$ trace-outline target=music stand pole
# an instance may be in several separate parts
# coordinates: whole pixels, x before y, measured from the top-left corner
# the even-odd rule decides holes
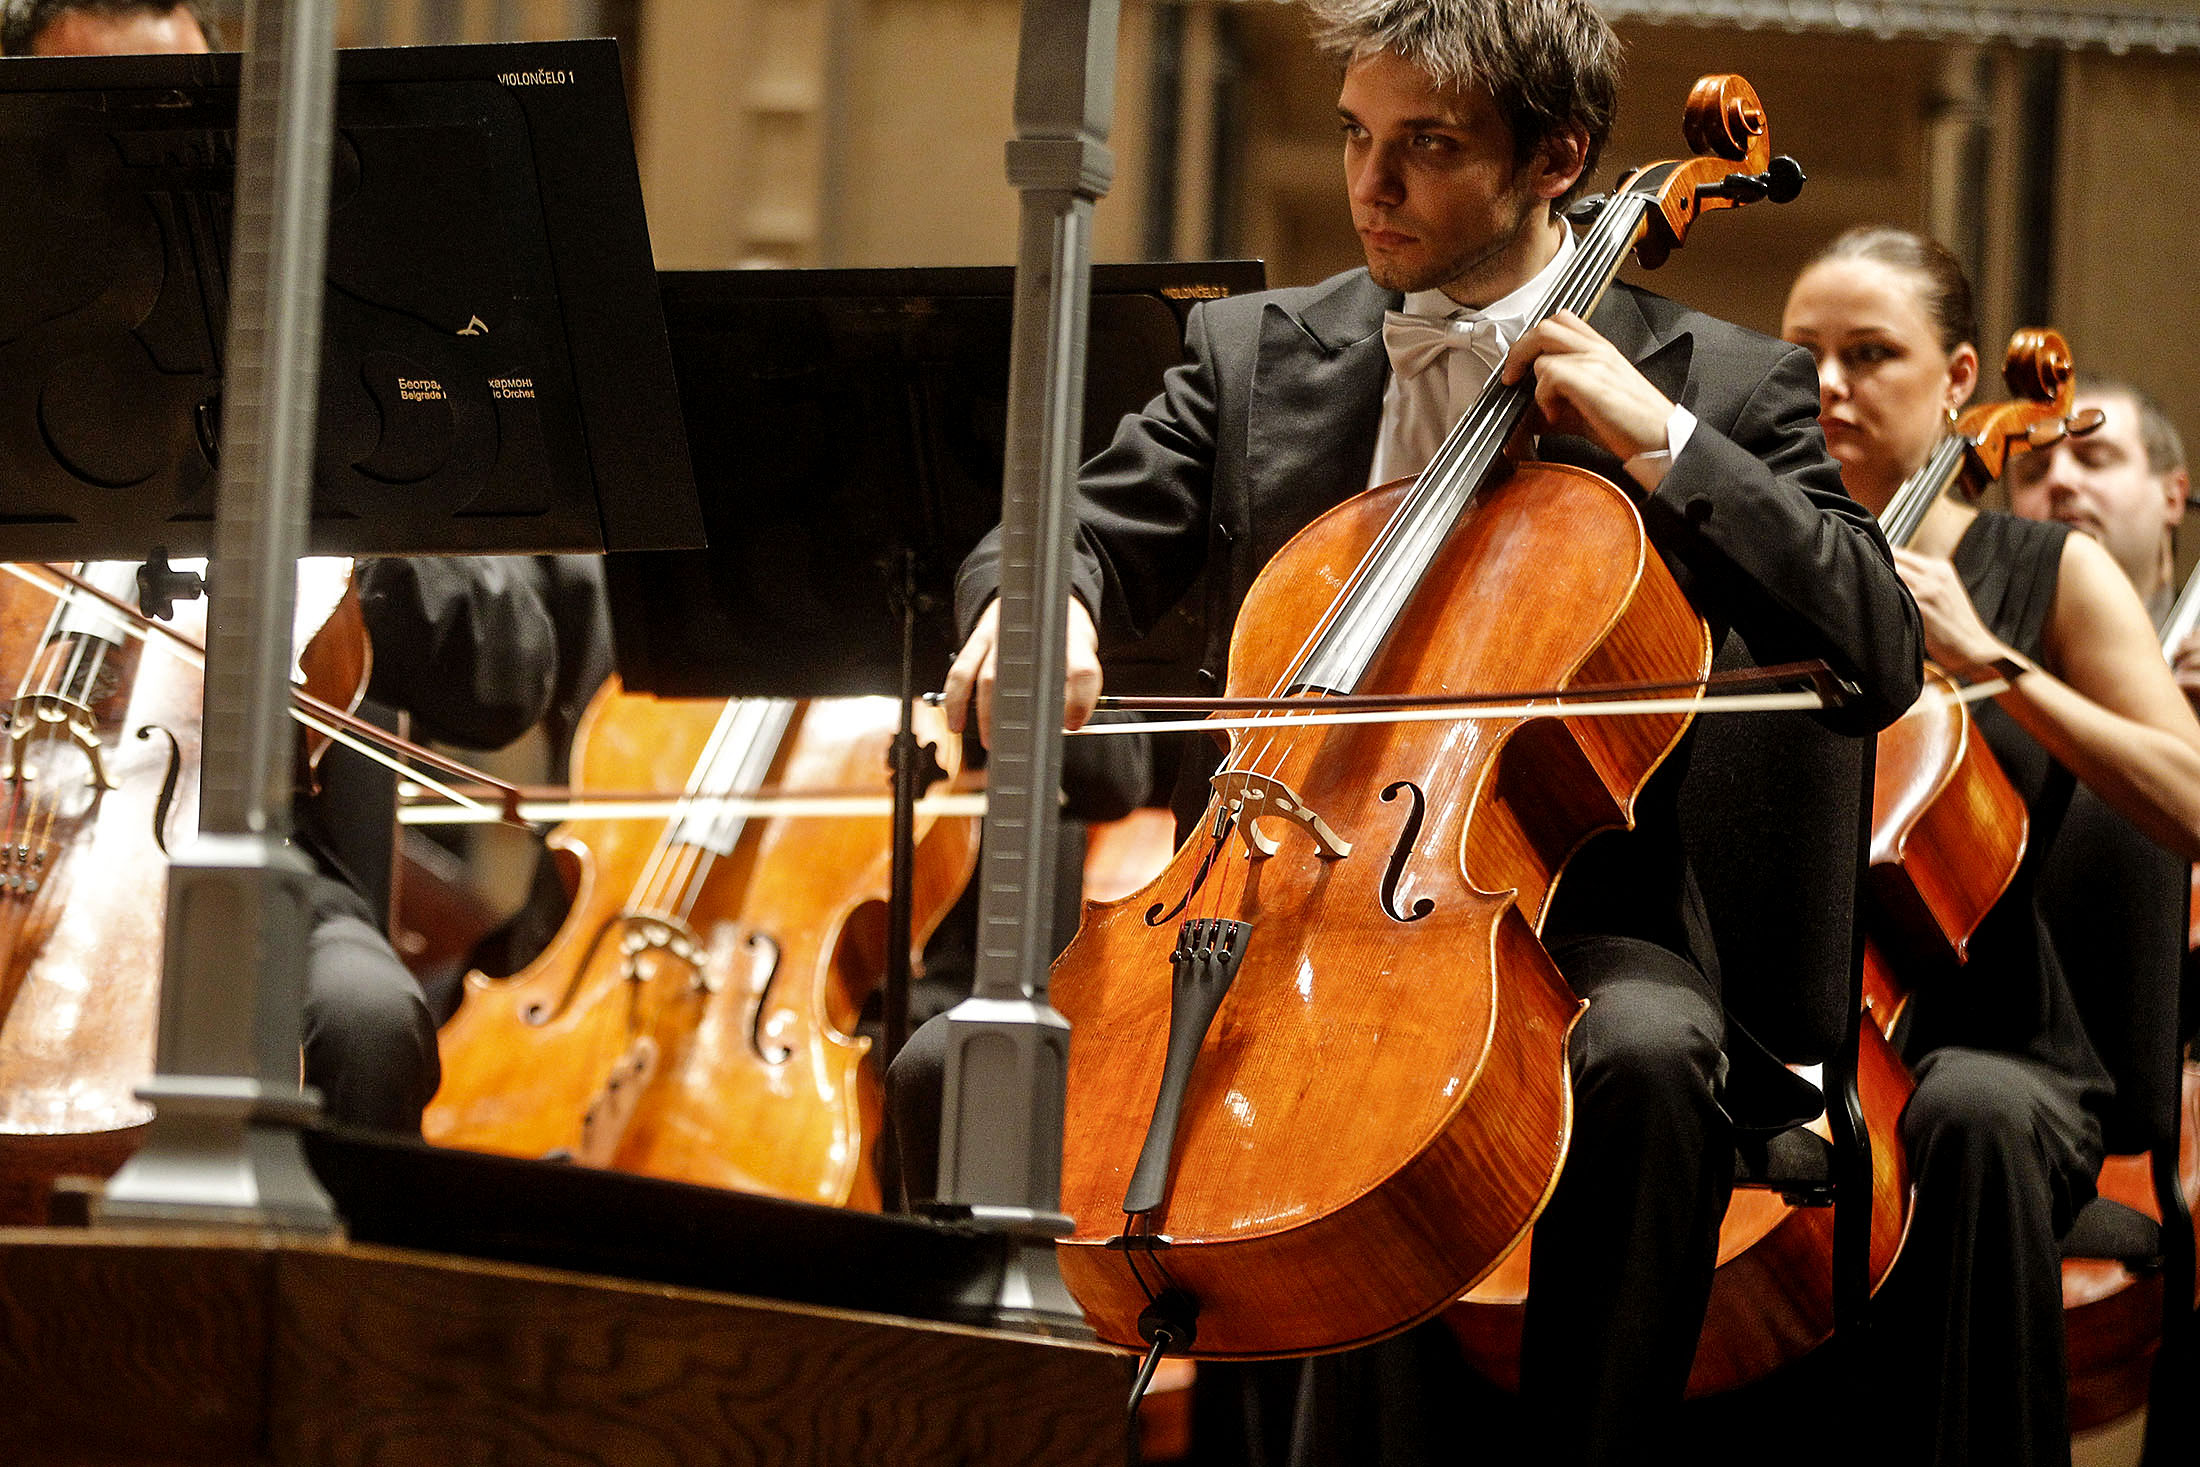
[[[1082,1319],[1055,1271],[1052,1240],[1071,1226],[1059,1209],[1060,1163],[1069,1030],[1045,993],[1052,922],[1072,479],[1081,430],[1089,294],[1091,212],[1113,178],[1109,133],[1118,10],[1117,0],[1024,0],[1015,110],[1017,137],[1007,145],[1008,180],[1022,192],[1003,497],[999,656],[973,997],[949,1011],[937,1196],[948,1207],[1021,1240],[990,1309],[995,1319],[1062,1331],[1082,1330]]]
[[[901,624],[899,720],[889,759],[893,780],[890,881],[885,970],[882,988],[882,1041],[878,1072],[884,1074],[908,1039],[914,917],[915,805],[944,772],[915,734],[917,620],[918,616],[917,554],[905,546],[895,554],[896,602]]]
[[[229,1224],[325,1233],[340,1227],[332,1201],[306,1166],[297,1129],[319,1114],[319,1098],[297,1079],[311,868],[287,845],[295,738],[287,712],[296,562],[305,544],[313,461],[334,101],[333,0],[250,0],[245,21],[247,52],[238,118],[232,298],[205,686],[200,832],[171,865],[167,887],[166,950],[156,1074],[138,1093],[157,1108],[144,1144],[92,1204],[99,1223]]]

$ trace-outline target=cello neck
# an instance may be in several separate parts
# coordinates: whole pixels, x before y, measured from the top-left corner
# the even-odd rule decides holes
[[[1879,516],[1880,527],[1891,546],[1908,548],[1931,508],[1961,474],[1966,465],[1970,441],[1958,432],[1943,435],[1934,445],[1923,464],[1904,480]]]
[[[1507,444],[1533,405],[1533,377],[1508,385],[1494,376],[1469,410],[1451,430],[1375,542],[1287,682],[1288,687],[1336,693],[1353,692],[1440,552],[1449,532],[1484,484],[1495,478]],[[1629,253],[1643,235],[1662,173],[1678,165],[1664,164],[1640,171],[1602,207],[1580,238],[1572,259],[1527,317],[1530,327],[1564,309],[1586,318],[1596,308]]]

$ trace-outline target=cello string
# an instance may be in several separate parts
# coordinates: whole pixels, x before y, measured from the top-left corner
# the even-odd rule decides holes
[[[101,656],[88,676],[84,664],[94,655],[91,644],[99,640],[93,633],[61,631],[58,619],[37,660],[42,669],[42,684],[35,696],[52,702],[61,716],[57,719],[34,713],[32,747],[53,753],[74,747],[75,724],[72,710],[81,707],[88,718]],[[21,845],[27,872],[38,870],[38,857],[51,849],[62,811],[63,792],[59,777],[65,765],[55,758],[44,779],[35,781]],[[46,873],[39,875],[42,890]],[[92,777],[87,763],[86,780]],[[95,801],[103,791],[94,790]]]
[[[35,719],[16,733],[14,719],[20,715],[22,701],[32,695],[33,680],[43,675],[48,659],[46,653],[57,635],[66,605],[63,597],[56,595],[38,644],[39,651],[25,667],[16,691],[17,705],[10,716],[10,771],[21,769],[27,777],[31,772],[26,758],[40,727]],[[26,778],[10,778],[11,790],[6,829],[6,843],[11,860],[24,864],[12,889],[19,889],[26,878],[31,848],[31,827],[42,799],[42,788]],[[42,582],[32,582],[53,595],[52,588]],[[18,738],[28,741],[24,747],[15,747]]]
[[[1447,434],[1397,511],[1391,516],[1300,649],[1274,696],[1298,681],[1323,637],[1342,621],[1378,615],[1393,624],[1435,553],[1481,485],[1462,481],[1487,460],[1485,451],[1500,448],[1533,398],[1527,380],[1507,386],[1493,373],[1475,402]],[[1637,201],[1632,209],[1622,209],[1617,198],[1602,211],[1536,311],[1530,328],[1564,308],[1586,315],[1631,246],[1643,211],[1639,194],[1622,196]],[[1252,768],[1264,774],[1272,749],[1279,769],[1289,749],[1275,750],[1277,740],[1272,730],[1253,756]]]
[[[788,700],[755,698],[735,700],[746,732],[733,759],[717,758],[712,770],[713,795],[756,782],[776,758],[792,726],[793,706]],[[699,901],[709,875],[721,857],[731,857],[750,823],[747,814],[714,803],[710,829],[693,863],[680,900],[680,920],[686,921]]]
[[[694,796],[707,794],[713,770],[723,762],[723,752],[739,716],[739,700],[727,700],[690,771],[686,789],[674,812],[664,820],[651,855],[635,885],[632,900],[638,910],[656,912],[666,908],[671,893],[686,883],[686,873],[673,874],[674,869],[694,848],[680,841],[678,833],[696,807]]]

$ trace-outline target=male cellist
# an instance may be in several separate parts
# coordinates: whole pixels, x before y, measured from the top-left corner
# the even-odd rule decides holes
[[[1101,687],[1095,624],[1107,618],[1137,633],[1175,602],[1202,564],[1227,587],[1211,623],[1206,668],[1223,669],[1232,616],[1257,571],[1300,526],[1355,492],[1417,471],[1492,375],[1536,378],[1541,458],[1587,466],[1636,495],[1651,539],[1717,637],[1736,629],[1761,660],[1822,658],[1860,694],[1829,719],[1858,734],[1890,722],[1918,693],[1919,621],[1871,518],[1845,496],[1818,429],[1815,372],[1801,353],[1641,291],[1615,285],[1590,322],[1563,313],[1529,329],[1522,318],[1577,247],[1561,215],[1597,163],[1615,107],[1619,46],[1607,24],[1581,0],[1311,0],[1319,48],[1338,65],[1347,197],[1368,265],[1320,284],[1204,304],[1188,323],[1190,359],[1082,472],[1064,723],[1081,724]],[[1653,1453],[1680,1397],[1704,1311],[1733,1169],[1726,1077],[1742,1039],[1726,1022],[1704,910],[1679,844],[1677,797],[1687,742],[1643,792],[1635,830],[1596,837],[1572,862],[1544,932],[1545,944],[1589,1010],[1573,1034],[1573,1147],[1537,1232],[1524,1361],[1524,1390],[1556,1433],[1548,1451],[1566,1461],[1637,1461]],[[989,540],[963,566],[958,608],[971,632],[946,684],[952,718],[971,705],[987,730],[994,676],[997,546]]]

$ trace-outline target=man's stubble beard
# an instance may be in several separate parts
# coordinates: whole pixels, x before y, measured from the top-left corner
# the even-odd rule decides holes
[[[1547,202],[1530,194],[1520,197],[1527,190],[1508,187],[1514,217],[1512,227],[1478,247],[1471,246],[1451,259],[1408,274],[1392,262],[1366,258],[1371,279],[1382,288],[1406,294],[1443,288],[1467,278],[1515,246],[1533,221],[1537,209],[1548,207]]]

